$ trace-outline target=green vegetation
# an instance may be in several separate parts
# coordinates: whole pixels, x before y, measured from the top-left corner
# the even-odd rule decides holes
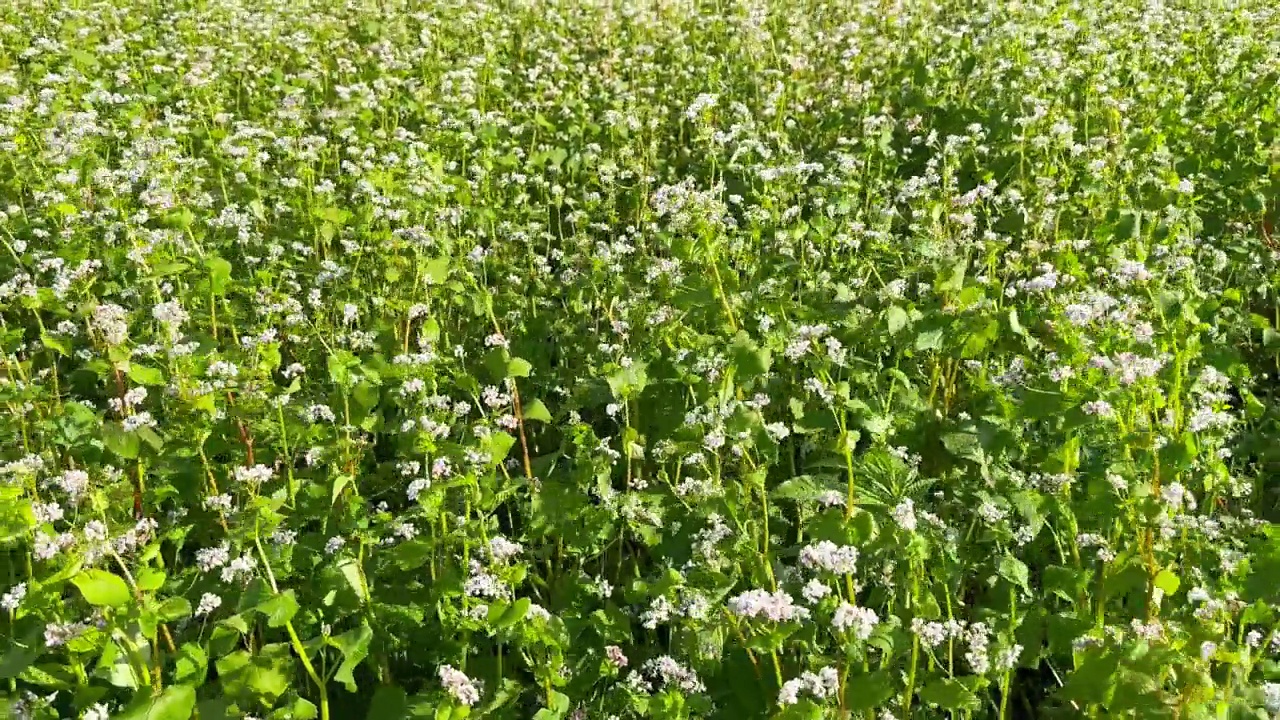
[[[10,716],[45,720],[748,719],[964,720],[1034,718],[1263,720],[1280,717],[1280,540],[1275,475],[1280,468],[1280,271],[1274,227],[1280,197],[1280,8],[1269,0],[892,1],[729,0],[14,0],[0,9],[0,686]]]

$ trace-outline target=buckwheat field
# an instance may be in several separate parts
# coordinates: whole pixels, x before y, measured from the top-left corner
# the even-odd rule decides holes
[[[47,720],[758,719],[953,720],[1067,718],[1274,720],[1280,710],[1280,229],[1280,9],[1269,0],[13,0],[0,9],[0,687],[7,717]]]

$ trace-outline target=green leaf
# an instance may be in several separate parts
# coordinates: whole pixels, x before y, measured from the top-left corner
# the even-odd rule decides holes
[[[329,643],[340,650],[343,656],[343,660],[334,676],[336,680],[344,685],[349,692],[356,692],[357,688],[352,672],[368,654],[369,646],[373,636],[373,631],[365,620],[360,626],[335,637],[329,638]]]
[[[166,575],[163,569],[149,567],[142,570],[137,573],[136,584],[139,589],[145,591],[153,591],[160,588],[164,583]]]
[[[817,502],[827,489],[819,484],[812,475],[802,475],[784,481],[772,489],[769,494],[775,500],[789,500],[801,503],[808,503]]]
[[[41,333],[41,342],[47,348],[53,350],[63,356],[70,356],[70,348],[68,344],[60,339],[47,333]]]
[[[1280,346],[1280,332],[1276,332],[1275,328],[1266,327],[1268,328],[1262,328],[1262,347],[1270,348]]]
[[[292,619],[300,608],[293,589],[275,595],[257,606],[257,611],[266,616],[268,626],[274,628],[282,627]]]
[[[169,598],[163,602],[157,610],[157,615],[161,621],[168,622],[175,621],[190,616],[192,612],[190,601],[183,597],[177,596]]]
[[[431,556],[432,548],[427,542],[419,540],[413,540],[400,543],[391,551],[391,556],[398,567],[405,572],[423,566]]]
[[[5,652],[0,658],[0,680],[5,680],[17,677],[39,657],[44,648],[43,640],[37,630],[30,633],[19,642],[15,637]]]
[[[446,256],[425,261],[420,266],[422,275],[425,281],[429,285],[435,285],[443,283],[449,273],[450,259]]]
[[[999,322],[994,319],[989,319],[979,328],[970,334],[966,339],[961,350],[961,357],[966,359],[979,357],[987,348],[990,343],[998,337],[999,331]]]
[[[139,705],[123,714],[112,716],[117,720],[188,720],[193,713],[196,703],[196,692],[194,687],[184,684],[168,686],[159,696],[144,704]]]
[[[769,372],[772,360],[770,351],[766,348],[762,348],[744,331],[739,331],[735,337],[730,349],[730,356],[732,360],[736,375],[741,380],[748,380],[765,374]]]
[[[1039,346],[1039,341],[1029,334],[1025,328],[1021,324],[1016,308],[1011,308],[1008,315],[1008,320],[1012,331],[1025,339],[1029,347],[1033,349]]]
[[[128,604],[130,597],[128,587],[123,579],[109,572],[96,569],[86,569],[72,579],[72,583],[80,590],[86,601],[95,606],[104,607],[118,607]]]
[[[292,705],[290,715],[290,720],[315,720],[319,715],[317,707],[309,701],[303,698],[297,698]]]
[[[942,440],[944,447],[953,455],[957,457],[971,460],[981,463],[985,457],[978,434],[970,432],[954,432],[943,435]]]
[[[94,675],[105,678],[114,687],[135,690],[142,684],[134,666],[130,662],[127,655],[117,642],[110,642],[105,645],[96,665]]]
[[[528,377],[532,370],[532,364],[523,358],[515,357],[511,357],[507,364],[506,373],[508,377]]]
[[[331,494],[331,505],[336,504],[343,491],[346,487],[354,482],[354,478],[350,475],[344,474],[340,474],[335,476]]]
[[[152,386],[157,386],[165,384],[163,373],[158,369],[151,367],[134,363],[131,363],[127,375],[133,380],[141,385]]]
[[[1180,586],[1180,579],[1175,573],[1167,569],[1159,571],[1154,580],[1154,585],[1163,591],[1166,597],[1174,595]]]
[[[205,260],[205,265],[210,274],[210,284],[212,292],[219,295],[223,293],[231,276],[232,271],[232,267],[231,263],[221,257],[211,256]]]
[[[880,706],[887,700],[894,695],[894,689],[887,674],[883,671],[877,671],[868,674],[854,675],[848,678],[845,687],[845,697],[847,709],[856,713],[860,711],[872,710]]]
[[[1119,213],[1119,219],[1115,226],[1115,236],[1121,239],[1129,239],[1138,237],[1141,232],[1141,220],[1142,212],[1138,210],[1124,210]]]
[[[944,679],[930,683],[920,690],[919,697],[922,702],[953,711],[972,710],[980,707],[981,701],[971,690],[959,681],[952,679]]]
[[[1042,573],[1042,581],[1044,589],[1066,601],[1074,603],[1085,593],[1089,578],[1087,573],[1081,570],[1057,565],[1045,567]]]
[[[351,352],[339,349],[329,355],[326,359],[326,367],[331,381],[340,388],[348,388],[352,383],[351,368],[359,366],[359,360]]]
[[[1085,704],[1105,703],[1114,691],[1121,660],[1120,654],[1112,652],[1104,652],[1095,649],[1088,652],[1078,667],[1069,677],[1059,693],[1065,700]]]
[[[511,626],[523,619],[526,616],[531,605],[529,598],[519,598],[504,610],[496,620],[490,619],[496,629],[503,629]]]
[[[637,361],[626,367],[622,368],[606,377],[607,382],[615,398],[622,399],[628,398],[637,394],[647,386],[648,380],[646,369],[646,363]]]
[[[292,656],[287,654],[287,645],[263,646],[263,655],[252,655],[241,649],[217,660],[215,665],[220,683],[226,694],[256,696],[269,704],[288,690],[294,671]]]
[[[504,432],[494,432],[484,440],[483,445],[489,453],[491,467],[496,467],[504,460],[515,443],[515,437],[508,433]]]
[[[338,566],[341,573],[362,604],[368,601],[368,596],[365,590],[361,568],[358,561],[353,558],[348,558],[340,562]]]
[[[239,615],[234,615],[226,618],[218,623],[220,626],[224,626],[233,629],[241,635],[247,635],[249,632],[249,627],[245,619]]]
[[[198,686],[203,683],[207,675],[208,657],[203,647],[196,643],[189,642],[183,644],[179,650],[179,654],[175,664],[175,678],[180,682],[192,682]]]
[[[538,399],[534,399],[523,405],[523,416],[526,421],[530,421],[551,422],[552,417],[550,412],[542,401]]]
[[[140,440],[137,434],[126,432],[119,423],[112,422],[102,425],[102,440],[107,449],[124,459],[136,459],[140,451]]]
[[[886,318],[889,335],[897,335],[909,323],[909,315],[903,308],[896,306],[891,306],[886,312]]]
[[[165,440],[150,427],[144,425],[138,428],[134,432],[138,438],[154,450],[159,451],[163,446]]]
[[[943,333],[941,329],[933,329],[931,330],[923,331],[918,334],[915,341],[915,350],[920,351],[939,350],[943,344]]]
[[[936,286],[939,291],[948,292],[957,292],[963,288],[968,262],[968,258],[962,258],[951,266],[939,272]]]
[[[365,720],[401,720],[407,716],[408,710],[408,700],[406,692],[398,686],[380,685],[375,691]]]
[[[1028,567],[1022,561],[1010,554],[1006,553],[999,562],[998,567],[998,572],[1001,577],[1019,587],[1025,591],[1029,591],[1028,582]]]

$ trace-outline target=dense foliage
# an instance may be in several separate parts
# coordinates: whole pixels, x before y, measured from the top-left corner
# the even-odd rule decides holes
[[[15,0],[0,10],[0,680],[14,717],[156,720],[386,718],[1273,718],[1280,710],[1280,534],[1276,530],[1280,284],[1272,225],[1280,195],[1280,12],[1270,0],[1093,0],[974,3],[957,0],[346,0]]]

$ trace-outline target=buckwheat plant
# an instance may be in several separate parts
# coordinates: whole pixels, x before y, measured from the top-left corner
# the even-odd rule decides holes
[[[0,682],[6,716],[46,720],[628,719],[963,720],[1030,718],[1280,719],[1280,302],[1280,6],[1267,0],[742,0],[14,0],[0,7]]]

